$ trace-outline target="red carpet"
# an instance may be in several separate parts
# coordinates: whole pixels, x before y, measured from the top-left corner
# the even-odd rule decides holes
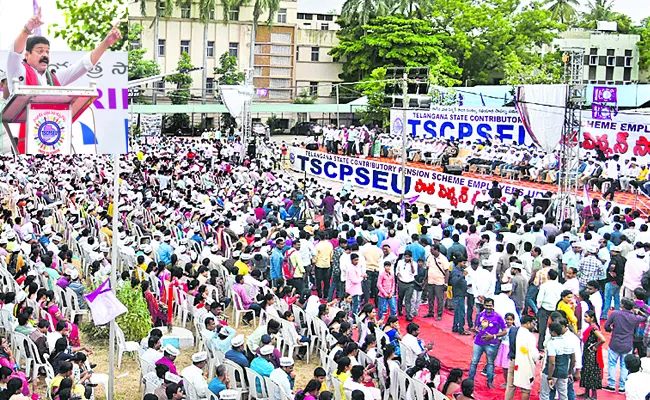
[[[441,361],[443,371],[445,376],[453,368],[460,368],[464,370],[463,380],[468,377],[469,367],[472,358],[473,336],[463,336],[450,332],[453,320],[453,314],[445,310],[442,321],[437,321],[433,318],[417,318],[413,321],[421,326],[420,338],[426,343],[433,341],[435,345],[430,353]],[[495,378],[494,383],[496,388],[490,389],[486,388],[486,377],[480,374],[485,364],[485,356],[483,356],[478,366],[475,381],[475,398],[481,400],[504,400],[505,389],[499,389],[499,386],[505,382],[502,369],[495,367]],[[621,400],[625,399],[625,394],[612,393],[602,390],[598,390],[598,400]],[[539,396],[541,366],[540,362],[534,386],[531,395],[531,399],[538,400]],[[400,316],[400,326],[402,335],[406,334],[406,325],[408,324],[404,318]],[[420,310],[421,317],[428,312],[428,305],[421,305]],[[573,385],[577,395],[585,390],[579,387],[579,382]],[[606,384],[606,366],[603,375],[603,384]],[[520,399],[519,392],[516,392],[515,399]],[[603,331],[603,332],[609,342],[609,334]]]

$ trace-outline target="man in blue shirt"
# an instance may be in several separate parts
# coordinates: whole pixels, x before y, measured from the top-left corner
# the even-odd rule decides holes
[[[171,261],[171,256],[173,253],[173,249],[169,243],[171,239],[171,237],[166,235],[163,239],[163,243],[161,243],[158,249],[158,255],[161,262],[162,260],[165,264],[169,264]]]
[[[566,399],[568,395],[568,378],[570,373],[574,370],[575,364],[575,354],[574,350],[566,340],[562,337],[562,325],[558,322],[554,322],[549,325],[549,330],[552,338],[546,347],[547,357],[545,365],[542,374],[540,393],[540,400],[549,400],[551,388],[557,390],[561,399]]]
[[[283,238],[278,238],[275,242],[275,247],[272,252],[270,260],[270,278],[275,286],[277,278],[282,278],[282,266],[284,259],[285,243]]]
[[[259,355],[253,359],[250,365],[251,369],[260,375],[264,377],[270,377],[271,372],[275,369],[273,365],[270,361],[274,351],[274,345],[269,344],[262,346],[259,350]],[[256,379],[256,388],[258,393],[262,392],[261,386],[261,382]]]
[[[237,335],[231,340],[232,348],[225,353],[225,358],[234,362],[239,365],[243,368],[248,368],[250,364],[244,352],[244,335]]]
[[[225,365],[219,365],[216,369],[216,376],[209,382],[208,389],[218,397],[221,391],[228,389],[230,382]]]
[[[410,250],[411,252],[413,261],[417,263],[421,259],[426,261],[426,256],[424,247],[420,244],[419,240],[419,236],[416,234],[411,235],[412,243],[406,246],[406,250]]]

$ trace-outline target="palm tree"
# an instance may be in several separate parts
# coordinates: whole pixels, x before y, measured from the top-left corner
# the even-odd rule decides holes
[[[171,16],[174,7],[174,3],[170,1],[155,0],[155,12],[153,21],[149,28],[154,27],[154,41],[153,45],[154,61],[158,64],[159,52],[159,48],[158,44],[159,38],[159,24],[160,18],[167,18]],[[147,16],[147,3],[151,0],[139,0],[140,9],[142,16]],[[152,99],[154,104],[156,104],[157,98],[157,94],[154,89]],[[164,4],[164,8],[160,6]]]
[[[202,24],[204,28],[203,37],[204,46],[203,47],[203,60],[202,83],[202,104],[206,104],[206,100],[207,70],[207,62],[208,23],[210,19],[211,14],[215,12],[216,2],[215,0],[199,0],[199,19]]]
[[[593,2],[589,2],[588,5],[589,11],[586,13],[584,15],[585,20],[594,22],[601,21],[610,21],[614,15],[613,8],[613,1],[608,2],[608,0],[594,0]]]
[[[254,68],[254,52],[257,28],[261,15],[268,12],[267,24],[272,24],[275,15],[280,7],[280,0],[253,0],[253,21],[251,33],[250,53],[249,68]],[[224,16],[224,22],[228,23],[229,17],[229,11],[237,9],[243,5],[248,5],[250,0],[223,0]]]
[[[430,15],[431,17],[434,1],[430,0],[388,0],[387,3],[388,10],[392,13],[398,13],[410,17],[425,18]]]
[[[546,0],[544,4],[550,4],[552,5],[548,8],[552,13],[553,18],[559,21],[560,23],[565,24],[569,23],[577,15],[576,9],[580,4],[578,0]]]
[[[341,14],[341,18],[349,23],[352,21],[356,21],[361,26],[365,25],[373,18],[377,16],[382,16],[387,14],[389,10],[389,5],[387,0],[346,0],[343,6]],[[404,1],[404,3],[408,3],[410,1]]]

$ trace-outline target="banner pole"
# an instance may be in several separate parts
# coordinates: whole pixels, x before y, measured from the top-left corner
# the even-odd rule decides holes
[[[111,290],[116,294],[116,264],[118,261],[118,208],[119,190],[120,158],[119,154],[113,154],[114,163],[113,170],[113,207],[112,226],[113,238],[112,249],[111,272],[110,278]],[[109,373],[107,393],[107,399],[114,399],[115,359],[115,346],[116,324],[115,319],[110,321],[109,344]]]
[[[401,210],[402,214],[401,217],[404,218],[405,216],[405,206],[404,202],[405,194],[405,174],[407,153],[406,150],[406,127],[408,102],[407,98],[408,86],[407,80],[408,78],[408,74],[404,72],[403,79],[403,112],[402,135],[402,151],[401,158],[402,156],[401,185]]]

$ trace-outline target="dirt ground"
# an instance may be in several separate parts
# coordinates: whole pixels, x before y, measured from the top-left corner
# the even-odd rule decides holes
[[[143,387],[139,386],[140,370],[137,358],[132,353],[123,355],[121,369],[115,371],[115,400],[139,400],[143,398],[142,391]],[[95,353],[88,358],[97,365],[94,372],[108,374],[108,340],[95,341],[80,332],[82,338],[81,343],[90,345]],[[318,354],[312,354],[309,365],[304,361],[296,360],[296,365],[294,369],[296,376],[295,391],[302,389],[312,377],[314,369],[319,366]],[[175,363],[179,372],[191,363],[191,359],[194,349],[182,350]],[[29,387],[45,399],[46,388],[43,377],[39,377],[39,381]],[[95,400],[104,400],[108,399],[102,385],[96,387]],[[236,332],[246,335],[252,333],[254,328],[240,325]],[[186,328],[191,329],[188,325]]]

